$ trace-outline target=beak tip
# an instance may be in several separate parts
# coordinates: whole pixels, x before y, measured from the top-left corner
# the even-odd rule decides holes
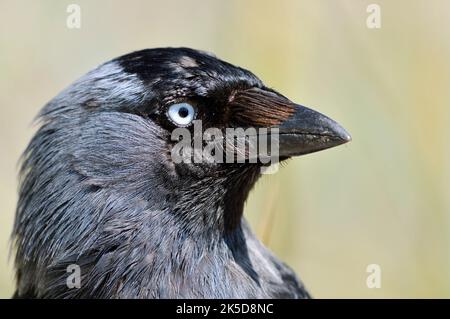
[[[350,134],[346,131],[344,130],[346,129],[342,129],[342,132],[340,132],[339,137],[342,141],[343,144],[347,143],[353,140],[352,139],[352,138]]]
[[[347,142],[351,142],[352,140],[351,134],[350,136],[348,133],[345,139],[346,144]]]
[[[318,112],[303,106],[297,104],[297,110],[293,117],[282,123],[280,127],[281,132],[288,133],[282,136],[283,141],[279,153],[288,156],[296,156],[315,152],[327,149],[348,143],[352,140],[351,136],[341,125],[330,118]]]
[[[350,142],[352,139],[351,135],[339,124],[334,121],[330,119],[328,119],[329,121],[329,126],[331,129],[332,135],[333,135],[341,142],[338,144],[344,144]]]

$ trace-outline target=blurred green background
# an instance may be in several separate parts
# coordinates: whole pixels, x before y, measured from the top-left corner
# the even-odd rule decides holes
[[[12,260],[8,261],[8,240],[12,226],[17,195],[17,161],[34,131],[31,121],[41,107],[67,85],[98,64],[127,52],[144,48],[167,46],[187,46],[213,52],[219,57],[253,71],[268,84],[300,104],[313,107],[338,121],[353,135],[353,142],[345,146],[292,160],[275,175],[264,176],[251,194],[246,207],[246,213],[256,231],[273,251],[294,268],[315,297],[359,298],[400,297],[450,297],[450,1],[399,0],[395,1],[353,0],[261,1],[10,1],[0,0],[0,297],[9,298],[14,290]],[[380,265],[382,272],[382,288],[368,289],[366,266],[373,263]],[[370,29],[366,27],[367,5],[378,3],[381,9],[381,29]],[[81,29],[68,29],[66,8],[71,2],[81,6]]]

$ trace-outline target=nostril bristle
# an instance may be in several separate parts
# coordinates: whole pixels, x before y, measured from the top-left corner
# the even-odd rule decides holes
[[[230,103],[226,106],[230,109],[232,124],[241,125],[247,127],[269,127],[276,126],[286,120],[295,113],[295,104],[283,97],[272,92],[257,88],[253,88],[235,92],[234,97]]]

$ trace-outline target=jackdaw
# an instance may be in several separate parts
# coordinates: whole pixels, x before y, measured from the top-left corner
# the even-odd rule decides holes
[[[192,160],[192,154],[180,161],[174,160],[174,149],[182,140],[173,136],[176,128],[193,132],[193,122],[201,121],[203,132],[212,127],[222,132],[229,128],[264,128],[277,129],[266,135],[277,136],[277,152],[280,160],[329,148],[350,141],[350,136],[340,125],[324,115],[295,103],[265,85],[251,72],[218,59],[211,54],[187,48],[158,48],[134,52],[102,64],[79,79],[50,101],[39,113],[39,127],[24,153],[21,164],[19,197],[12,237],[15,260],[17,287],[14,297],[21,298],[308,298],[309,294],[292,270],[269,251],[253,234],[243,216],[243,205],[250,191],[267,165],[258,154],[253,162],[245,151],[244,161]]]

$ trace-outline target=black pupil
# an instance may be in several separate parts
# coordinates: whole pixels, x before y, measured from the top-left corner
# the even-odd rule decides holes
[[[183,107],[181,108],[180,108],[178,112],[180,117],[184,118],[188,116],[189,114],[189,110],[187,108]]]

